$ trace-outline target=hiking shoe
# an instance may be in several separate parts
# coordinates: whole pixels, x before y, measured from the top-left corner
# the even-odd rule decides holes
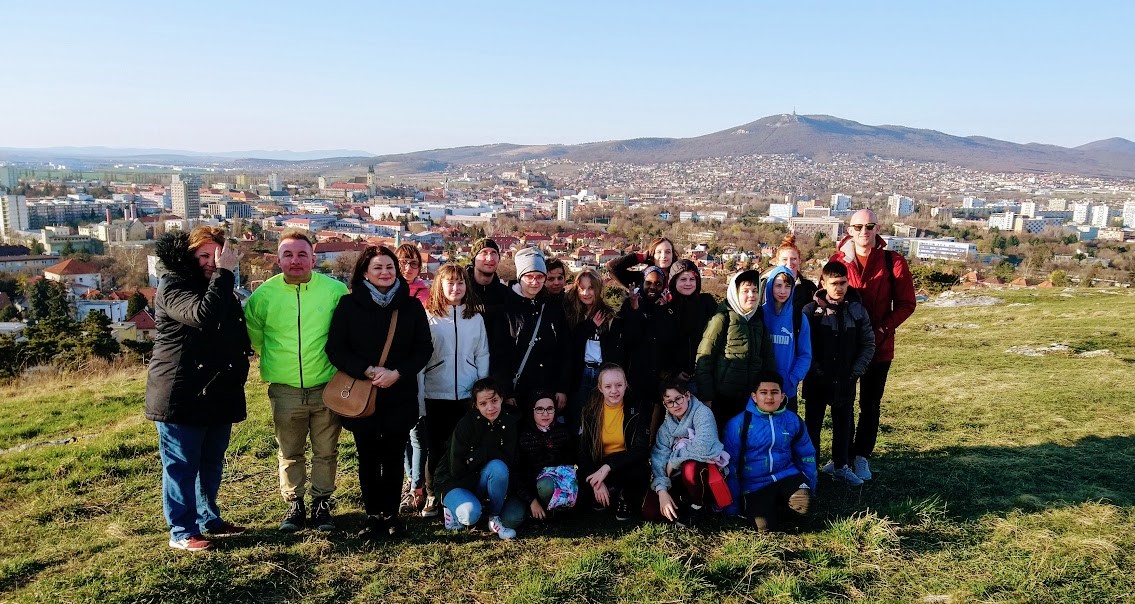
[[[833,472],[833,478],[844,482],[851,486],[859,486],[864,483],[863,479],[859,478],[856,474],[850,467],[845,465],[845,466]]]
[[[872,479],[872,473],[870,469],[868,457],[856,456],[853,462],[853,470],[856,476],[857,476],[864,481],[868,481]]]
[[[833,475],[836,473],[836,469],[835,469],[833,461],[830,461],[819,470],[826,474]]]
[[[620,499],[616,502],[615,509],[615,518],[620,521],[625,521],[631,519],[631,514],[629,505],[624,499]]]
[[[807,514],[810,507],[811,499],[811,492],[809,488],[806,484],[802,484],[788,499],[788,508],[801,516]]]
[[[313,508],[311,514],[311,525],[322,531],[333,531],[336,527],[332,519],[331,512],[332,508],[330,499],[326,497],[313,498]]]
[[[386,539],[389,535],[389,531],[382,517],[375,515],[368,515],[365,521],[364,527],[356,536],[365,541],[376,541]]]
[[[465,524],[461,523],[451,511],[443,506],[443,511],[444,529],[452,531],[459,531],[465,527]]]
[[[206,530],[206,536],[212,538],[233,536],[242,534],[248,531],[246,527],[237,526],[227,522],[222,522],[222,524],[214,528]]]
[[[497,534],[498,537],[503,540],[509,540],[516,537],[516,531],[503,525],[503,524],[499,516],[493,516],[489,521],[488,526],[491,531]]]
[[[413,514],[416,510],[414,503],[414,499],[413,492],[409,490],[404,490],[402,493],[398,511],[403,514]]]
[[[279,530],[285,532],[295,532],[300,530],[304,527],[306,511],[302,498],[289,502],[289,509],[280,525]]]
[[[434,496],[427,496],[419,514],[423,517],[428,518],[438,517],[438,499]]]
[[[195,535],[178,540],[171,538],[168,544],[171,548],[194,552],[212,549],[213,545],[211,542],[199,535]]]

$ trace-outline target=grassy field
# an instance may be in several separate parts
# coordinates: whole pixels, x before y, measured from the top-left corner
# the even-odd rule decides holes
[[[41,378],[0,389],[0,601],[95,602],[201,601],[716,602],[1113,602],[1135,601],[1135,394],[1131,388],[1135,359],[1134,293],[1102,290],[1007,291],[966,294],[997,297],[994,306],[922,307],[899,332],[899,353],[884,401],[883,422],[873,481],[854,489],[821,478],[818,511],[797,533],[763,536],[721,518],[696,531],[583,516],[549,527],[521,527],[521,538],[507,544],[485,533],[448,537],[437,522],[410,519],[408,541],[369,548],[352,536],[362,523],[353,441],[343,433],[338,511],[342,530],[328,535],[307,531],[285,537],[274,529],[285,507],[276,493],[275,452],[264,385],[255,380],[248,385],[250,418],[235,429],[220,498],[230,520],[253,527],[251,534],[224,541],[218,551],[196,555],[170,550],[161,511],[156,432],[141,416],[145,377],[139,372],[57,380]],[[1064,343],[1069,350],[1035,357],[1006,352],[1011,346],[1042,348]]]

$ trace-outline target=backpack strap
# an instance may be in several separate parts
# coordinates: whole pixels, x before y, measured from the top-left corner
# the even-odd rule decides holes
[[[744,416],[740,432],[740,447],[738,465],[738,474],[737,478],[738,482],[738,495],[740,499],[740,507],[743,512],[746,508],[746,502],[742,488],[743,474],[746,460],[747,440],[747,436],[752,420],[752,413],[746,408],[743,413]]]

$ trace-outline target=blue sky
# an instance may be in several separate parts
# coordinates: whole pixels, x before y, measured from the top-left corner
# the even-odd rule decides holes
[[[3,9],[6,77],[0,80],[0,146],[100,145],[205,150],[350,148],[385,153],[500,142],[572,143],[646,136],[697,136],[779,113],[828,114],[869,124],[897,124],[951,133],[1072,146],[1114,136],[1135,140],[1135,49],[1130,28],[1135,19],[1133,2],[615,2],[253,2],[204,0],[148,3],[57,0],[53,2],[23,2]]]

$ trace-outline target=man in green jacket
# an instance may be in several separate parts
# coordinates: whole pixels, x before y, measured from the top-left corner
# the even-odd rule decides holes
[[[249,298],[245,307],[246,323],[253,348],[260,356],[260,376],[267,383],[278,449],[280,490],[289,508],[280,526],[281,531],[295,532],[305,525],[304,491],[307,479],[305,450],[310,436],[311,446],[311,484],[312,500],[311,525],[320,530],[334,530],[329,501],[335,487],[340,419],[323,405],[322,398],[323,387],[336,372],[324,351],[332,315],[340,297],[347,293],[347,286],[333,278],[314,272],[314,251],[311,239],[305,233],[288,231],[281,236],[277,254],[282,273],[267,280]]]

